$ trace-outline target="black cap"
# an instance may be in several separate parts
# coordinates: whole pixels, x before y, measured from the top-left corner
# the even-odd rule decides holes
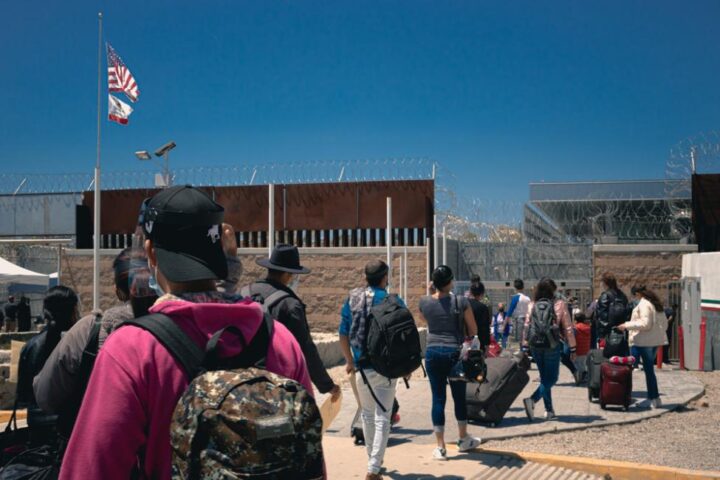
[[[144,231],[155,247],[158,260],[158,267],[167,279],[174,282],[186,282],[211,279],[223,279],[227,277],[227,265],[221,239],[224,208],[215,202],[204,192],[189,185],[166,188],[150,199],[141,213]]]
[[[261,266],[269,269],[299,274],[305,274],[310,273],[310,269],[304,267],[300,265],[300,260],[298,248],[296,246],[287,244],[278,244],[273,250],[270,258],[257,259],[256,263]]]
[[[388,273],[389,269],[388,265],[384,261],[380,260],[377,260],[366,263],[365,270],[366,279],[370,280],[375,279],[380,279]]]

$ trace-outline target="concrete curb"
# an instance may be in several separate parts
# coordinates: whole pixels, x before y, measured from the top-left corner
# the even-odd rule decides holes
[[[543,435],[568,432],[621,425],[626,425],[638,423],[652,418],[656,418],[662,415],[673,411],[685,406],[691,402],[697,400],[705,395],[704,385],[702,391],[692,397],[684,403],[680,404],[676,404],[671,408],[661,408],[650,412],[645,416],[639,418],[635,418],[623,420],[610,421],[599,424],[588,424],[573,426],[562,426],[551,431],[530,432],[522,435],[523,437],[533,437]],[[487,439],[489,441],[500,441],[518,438],[518,434],[497,435]]]
[[[651,480],[691,480],[720,479],[720,471],[713,471],[691,470],[638,463],[581,457],[574,457],[531,452],[492,450],[478,448],[473,452],[514,457],[522,461],[540,463],[602,476],[607,474],[614,480],[634,480],[638,479]]]

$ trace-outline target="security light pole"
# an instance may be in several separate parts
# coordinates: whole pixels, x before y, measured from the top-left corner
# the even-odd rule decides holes
[[[164,161],[161,165],[162,170],[163,184],[160,186],[169,187],[172,183],[169,166],[169,152],[176,147],[175,142],[171,141],[157,149],[154,153],[156,157],[163,157]],[[152,158],[151,154],[146,150],[135,151],[135,155],[139,160],[144,161],[151,160]]]

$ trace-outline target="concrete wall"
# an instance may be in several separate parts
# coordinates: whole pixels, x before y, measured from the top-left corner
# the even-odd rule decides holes
[[[603,273],[608,271],[613,273],[617,278],[619,286],[628,295],[633,284],[640,283],[655,291],[663,302],[667,302],[668,288],[669,282],[679,280],[682,272],[682,255],[697,251],[697,245],[683,245],[661,244],[653,245],[633,244],[631,245],[593,245],[593,297],[596,298],[601,293],[600,278]]]
[[[313,331],[322,332],[336,331],[339,322],[341,306],[351,288],[364,285],[364,266],[368,261],[387,256],[384,248],[365,247],[361,248],[313,248],[301,249],[301,263],[312,270],[311,274],[301,277],[298,294],[307,305],[309,322]],[[89,313],[92,307],[92,252],[85,250],[65,250],[62,261],[61,283],[70,286],[79,294],[83,313]],[[426,264],[426,247],[408,247],[408,272],[407,301],[413,313],[417,315],[417,307],[420,297],[425,294]],[[112,262],[119,250],[101,250],[101,308],[105,309],[118,303],[114,291]],[[244,270],[239,285],[244,285],[262,277],[267,271],[255,264],[255,260],[267,256],[266,249],[243,249],[239,251]],[[394,257],[393,268],[392,291],[400,292],[400,259],[403,255],[403,247],[394,247],[393,252]]]
[[[56,194],[32,194],[0,195],[0,236],[44,236],[75,235],[75,210],[80,198],[78,194],[64,193]]]
[[[703,300],[720,301],[720,252],[712,252],[710,253],[697,253],[684,255],[682,261],[682,277],[701,277],[701,291]]]

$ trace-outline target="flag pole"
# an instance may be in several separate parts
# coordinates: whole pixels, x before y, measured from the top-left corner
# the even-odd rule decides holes
[[[100,265],[99,259],[100,239],[101,232],[100,227],[101,218],[100,211],[101,206],[100,197],[100,171],[101,137],[101,91],[102,87],[101,82],[102,56],[102,12],[98,12],[98,72],[97,111],[97,137],[96,162],[94,172],[94,232],[93,255],[93,310],[97,312],[100,308],[99,302],[100,298],[99,289]]]

